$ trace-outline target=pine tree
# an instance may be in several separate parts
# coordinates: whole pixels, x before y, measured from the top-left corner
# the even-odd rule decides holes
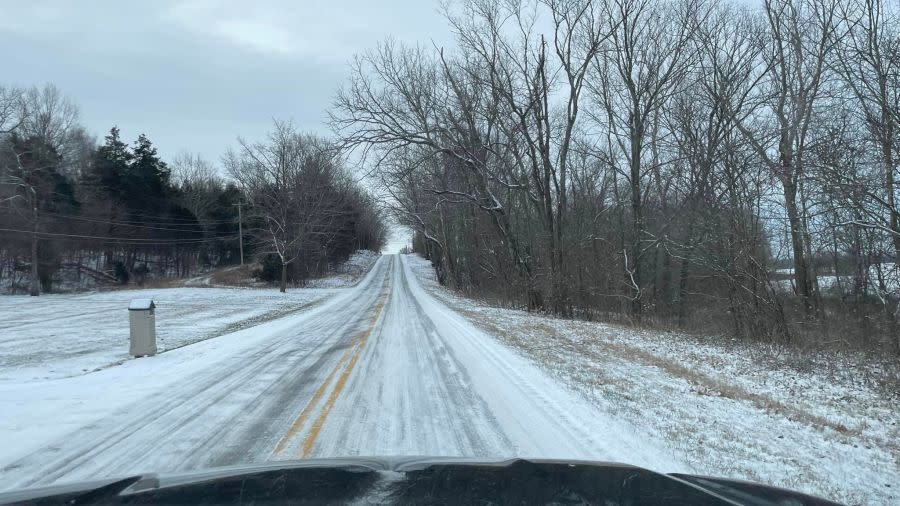
[[[124,184],[129,167],[134,157],[130,151],[127,144],[121,141],[118,127],[114,126],[105,138],[105,142],[96,150],[86,182],[93,189],[96,194],[105,195],[112,200],[120,202],[128,202]]]
[[[167,164],[160,159],[155,148],[150,140],[142,133],[134,144],[133,153],[133,159],[128,168],[126,186],[132,208],[146,212],[164,208],[169,185],[170,173]]]

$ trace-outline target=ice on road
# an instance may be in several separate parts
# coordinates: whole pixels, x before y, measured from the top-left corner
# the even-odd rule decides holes
[[[524,457],[574,458],[625,462],[663,471],[689,471],[663,445],[604,414],[517,353],[488,336],[424,291],[401,255],[385,255],[358,285],[344,290],[311,309],[250,328],[85,375],[58,379],[0,382],[0,490],[146,472],[166,473],[278,459],[364,455],[417,455],[491,458]]]

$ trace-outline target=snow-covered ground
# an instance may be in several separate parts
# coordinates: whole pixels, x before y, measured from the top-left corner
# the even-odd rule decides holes
[[[558,319],[521,311],[497,308],[459,297],[437,284],[429,262],[411,254],[406,260],[429,292],[572,388],[601,411],[665,441],[668,447],[698,473],[746,479],[805,491],[852,504],[895,504],[900,502],[900,396],[868,381],[880,372],[864,364],[862,357],[826,355],[804,359],[726,340],[705,340],[673,333],[642,331],[613,325]]]
[[[402,250],[411,246],[412,240],[412,231],[408,228],[398,225],[396,225],[391,227],[389,235],[382,251],[384,254],[397,254]]]
[[[424,291],[402,256],[383,256],[363,280],[308,309],[257,326],[87,374],[55,379],[0,378],[0,489],[147,472],[171,472],[276,459],[364,455],[433,455],[501,459],[515,456],[624,461],[662,471],[692,470],[656,437],[613,415],[603,412],[512,349],[494,339]],[[197,321],[185,314],[184,322]]]
[[[553,318],[478,304],[437,286],[429,263],[411,254],[381,257],[363,279],[349,288],[277,291],[206,288],[188,288],[28,298],[0,298],[0,359],[16,361],[0,368],[0,489],[149,472],[172,472],[277,459],[363,455],[426,455],[488,458],[527,457],[572,458],[626,462],[661,471],[682,471],[743,478],[804,490],[849,503],[896,504],[900,487],[900,415],[896,398],[863,379],[878,374],[847,357],[825,356],[801,363],[747,345]],[[124,358],[127,324],[127,301],[135,295],[156,298],[164,354],[103,367]],[[86,346],[90,351],[67,355],[66,347]],[[170,325],[162,337],[166,314]]]
[[[309,280],[304,286],[308,288],[345,288],[355,285],[366,273],[370,271],[375,262],[383,255],[380,253],[368,250],[357,250],[347,261],[336,267],[330,275],[326,277]]]
[[[368,272],[377,260],[381,257],[381,253],[368,250],[358,250],[343,262],[329,267],[328,276],[307,280],[301,288],[344,288],[353,286]],[[193,287],[241,287],[264,288],[272,285],[254,278],[251,274],[255,267],[249,266],[234,266],[205,273],[183,281],[184,286]]]
[[[306,287],[289,289],[285,294],[263,284],[254,288],[239,288],[216,285],[211,274],[195,277],[185,281],[186,287],[104,291],[87,293],[46,294],[39,297],[17,296],[0,296],[0,379],[50,379],[83,374],[128,360],[129,325],[127,308],[130,300],[136,298],[151,298],[156,305],[157,342],[159,350],[163,352],[300,311],[323,298],[336,293],[335,289],[352,287],[368,272],[382,254],[361,249],[347,261],[335,267],[330,275],[310,281]]]
[[[130,300],[136,298],[154,299],[158,348],[164,351],[220,335],[297,311],[330,294],[334,290],[316,289],[292,289],[282,295],[277,289],[203,288],[169,288],[162,289],[122,290],[77,294],[49,294],[38,297],[18,296],[0,296],[0,379],[48,379],[84,374],[128,359],[129,327],[128,305]]]

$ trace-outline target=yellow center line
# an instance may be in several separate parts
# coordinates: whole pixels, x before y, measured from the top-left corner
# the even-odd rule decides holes
[[[349,374],[358,359],[361,348],[371,333],[385,303],[389,292],[386,282],[375,308],[375,314],[368,329],[360,338],[355,340],[345,351],[337,363],[284,435],[279,441],[272,452],[272,456],[280,454],[302,428],[324,395],[338,371],[346,365],[352,353],[356,351],[350,365],[341,375],[337,392],[340,393]],[[326,408],[329,412],[336,399],[337,395],[333,391]],[[324,422],[324,416],[319,416],[316,420],[317,424],[316,435]],[[311,440],[310,449],[315,439],[315,435]],[[309,434],[303,441],[310,440]],[[308,449],[304,454],[308,453]]]
[[[345,350],[339,361],[331,371],[322,384],[316,391],[311,399],[303,410],[285,434],[278,443],[272,453],[277,454],[281,452],[287,444],[296,434],[300,430],[312,411],[324,394],[333,377],[347,360],[354,348],[353,344]]]
[[[359,358],[369,337],[373,331],[385,304],[384,299],[377,304],[375,315],[368,329],[358,342],[354,355],[338,379],[332,392],[303,442],[301,456],[308,457],[323,426],[329,414],[337,399],[343,390],[349,377]]]

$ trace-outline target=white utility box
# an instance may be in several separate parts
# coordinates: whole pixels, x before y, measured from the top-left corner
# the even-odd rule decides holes
[[[156,355],[157,351],[155,325],[155,304],[152,299],[133,299],[130,303],[129,308],[130,336],[130,354],[136,357]]]

